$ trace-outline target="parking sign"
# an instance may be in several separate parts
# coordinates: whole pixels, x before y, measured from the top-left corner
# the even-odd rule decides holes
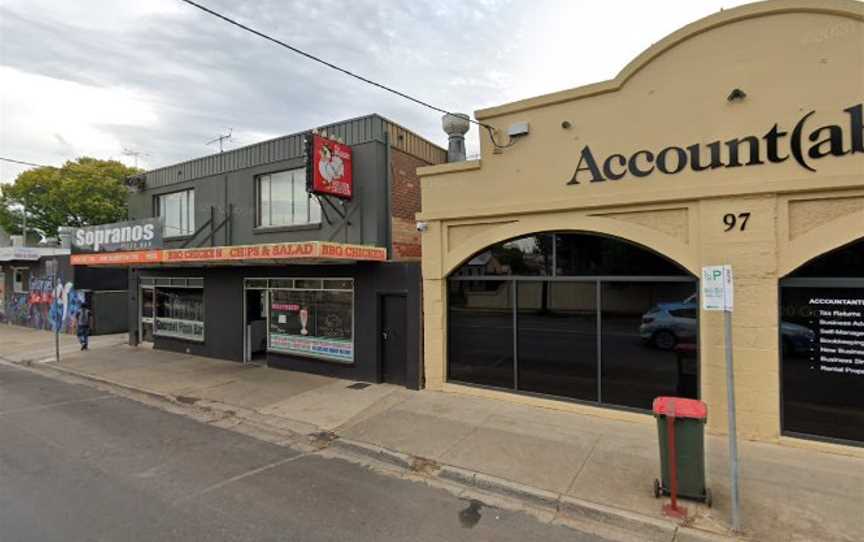
[[[730,265],[720,265],[718,266],[707,266],[702,268],[702,291],[703,309],[707,311],[733,311],[733,280],[732,269]]]

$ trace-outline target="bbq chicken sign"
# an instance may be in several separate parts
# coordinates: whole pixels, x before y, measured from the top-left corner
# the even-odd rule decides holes
[[[352,151],[351,147],[340,142],[312,133],[307,140],[307,184],[307,190],[312,194],[333,196],[339,198],[349,200],[353,197]]]

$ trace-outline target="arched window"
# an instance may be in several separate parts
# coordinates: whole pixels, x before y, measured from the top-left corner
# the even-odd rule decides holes
[[[616,238],[584,233],[552,232],[535,234],[499,243],[473,256],[449,276],[448,284],[448,380],[456,382],[493,387],[639,409],[650,409],[654,397],[664,395],[698,397],[698,339],[699,316],[696,278],[673,262],[643,247]]]
[[[782,432],[787,435],[864,443],[864,332],[864,238],[818,257],[803,265],[780,282],[781,313],[780,318]]]

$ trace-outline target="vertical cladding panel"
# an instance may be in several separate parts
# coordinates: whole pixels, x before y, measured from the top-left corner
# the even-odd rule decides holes
[[[217,154],[154,170],[147,174],[147,188],[155,188],[207,177],[217,176],[226,172],[268,164],[278,161],[303,157],[305,150],[303,144],[305,136],[308,132],[302,132],[238,149]],[[339,137],[352,146],[380,139],[385,130],[390,135],[391,145],[430,163],[442,163],[447,152],[431,145],[425,140],[375,114],[322,127],[322,129]]]

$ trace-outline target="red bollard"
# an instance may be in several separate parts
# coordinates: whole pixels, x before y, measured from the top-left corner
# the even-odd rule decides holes
[[[668,450],[670,493],[671,503],[663,505],[662,510],[663,514],[669,517],[680,519],[686,518],[687,514],[686,508],[678,506],[677,499],[678,488],[677,467],[677,456],[675,430],[675,405],[673,401],[666,417],[668,441]]]

